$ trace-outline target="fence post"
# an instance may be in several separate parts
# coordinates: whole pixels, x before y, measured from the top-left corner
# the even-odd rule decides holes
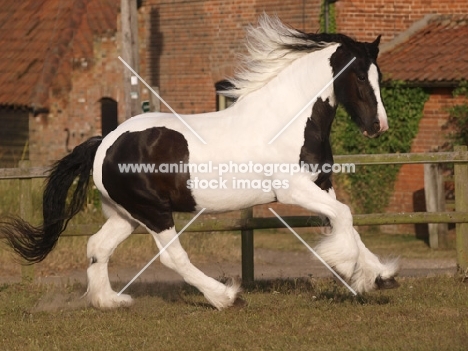
[[[19,178],[20,196],[20,217],[26,221],[31,223],[33,214],[32,197],[32,178]],[[34,265],[22,265],[22,278],[23,282],[31,282],[34,278]],[[30,167],[30,160],[24,160],[19,162],[19,168],[23,170],[28,170]]]
[[[426,210],[428,212],[445,212],[445,193],[444,182],[440,166],[439,164],[424,164],[424,186]],[[447,235],[448,227],[446,223],[428,223],[429,241],[429,246],[434,249],[441,248],[448,248]]]
[[[468,212],[468,163],[455,163],[454,169],[455,185],[455,210],[458,212]],[[456,240],[457,262],[459,273],[466,277],[468,273],[468,223],[456,223]],[[455,146],[455,151],[460,152],[467,152],[467,146]]]
[[[252,283],[254,280],[254,241],[253,237],[255,232],[251,229],[246,230],[242,228],[241,233],[241,239],[242,261],[242,279],[243,283]],[[253,218],[253,207],[241,210],[241,219],[246,219]]]

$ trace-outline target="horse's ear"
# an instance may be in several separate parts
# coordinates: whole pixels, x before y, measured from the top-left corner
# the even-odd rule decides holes
[[[367,50],[369,55],[375,60],[376,60],[379,52],[379,47],[381,36],[380,34],[372,43],[367,43]]]
[[[379,36],[374,40],[375,41],[371,43],[371,45],[377,48],[378,48],[380,43],[381,37],[381,35],[377,35]]]

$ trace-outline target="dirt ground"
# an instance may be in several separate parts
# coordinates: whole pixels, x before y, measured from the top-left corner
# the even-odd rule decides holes
[[[262,280],[327,277],[332,277],[332,273],[317,259],[311,253],[299,252],[290,252],[262,249],[255,249],[255,280]],[[46,311],[50,312],[65,308],[70,309],[83,308],[87,306],[87,300],[82,298],[86,288],[86,270],[81,271],[68,271],[46,276],[38,276],[33,280],[37,283],[57,286],[47,292],[37,303],[33,311]],[[175,291],[185,284],[181,277],[176,273],[164,266],[157,260],[142,273],[126,291],[135,297],[143,287],[148,286],[161,291]],[[456,259],[401,259],[400,277],[431,277],[439,275],[453,275],[456,271]],[[206,262],[200,263],[192,262],[210,277],[219,278],[241,277],[241,262]],[[112,285],[116,291],[120,291],[142,268],[115,267],[111,265],[109,271]],[[20,282],[21,276],[1,276],[0,284]],[[64,288],[76,283],[80,284],[71,290]]]
[[[322,277],[331,277],[332,275],[325,266],[310,253],[304,252],[288,252],[264,249],[255,249],[255,262],[254,267],[256,280],[264,279]],[[406,277],[429,277],[439,275],[450,275],[456,273],[456,259],[410,259],[404,258],[400,260],[400,269],[399,276]],[[206,274],[215,278],[237,277],[241,275],[241,262],[201,262],[191,261]],[[182,278],[178,274],[164,266],[157,260],[151,266],[147,268],[135,282],[140,283],[149,282],[173,283],[182,282]],[[70,271],[36,277],[35,281],[39,283],[68,284],[75,282],[86,284],[86,270],[81,271]],[[111,264],[109,268],[111,282],[117,283],[125,283],[131,280],[143,267],[139,268],[135,267],[116,267]],[[22,281],[20,276],[4,276],[0,278],[0,283],[9,283]]]

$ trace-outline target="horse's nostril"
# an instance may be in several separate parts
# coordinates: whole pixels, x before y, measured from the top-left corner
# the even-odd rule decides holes
[[[380,123],[381,122],[378,121],[374,122],[373,126],[375,131],[379,131],[380,129]]]

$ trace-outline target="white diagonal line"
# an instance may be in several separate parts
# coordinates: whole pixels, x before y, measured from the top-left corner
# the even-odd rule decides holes
[[[339,279],[350,291],[350,292],[356,296],[357,294],[354,289],[353,289],[335,272],[318,254],[290,227],[272,208],[268,208],[286,227],[304,244],[309,250],[313,254]]]
[[[146,86],[170,111],[189,129],[203,144],[207,144],[207,142],[197,133],[195,131],[176,111],[172,109],[172,108],[159,94],[140,77],[119,55],[118,57],[127,68]]]
[[[356,58],[357,57],[353,57],[348,64],[343,67],[333,78],[333,79],[328,82],[307,104],[283,127],[268,143],[268,144],[272,144],[299,116],[301,114],[312,104],[313,104],[318,97],[339,77]]]
[[[157,255],[145,265],[129,283],[118,293],[118,297],[119,296],[145,271],[162,253],[180,236],[205,210],[207,208],[202,208],[199,213],[186,224],[179,232],[175,237],[171,239],[167,245],[161,249]]]

